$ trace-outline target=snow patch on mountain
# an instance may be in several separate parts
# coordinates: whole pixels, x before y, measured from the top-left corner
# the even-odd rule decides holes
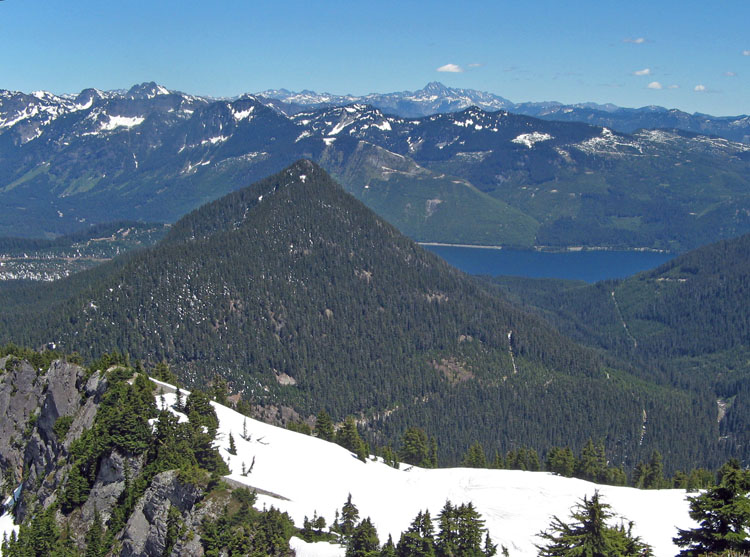
[[[117,116],[109,115],[108,120],[100,126],[100,131],[111,131],[117,128],[122,127],[131,128],[140,125],[146,119],[143,117],[135,117]]]
[[[209,144],[213,145],[224,142],[230,138],[227,136],[215,136],[213,137],[202,140],[200,144],[203,145]]]
[[[600,135],[579,143],[573,146],[586,153],[591,154],[617,156],[621,157],[626,156],[643,155],[643,147],[637,140],[628,136],[613,133],[611,130],[605,127],[602,131]]]
[[[240,121],[248,118],[253,112],[255,108],[256,107],[252,106],[248,108],[249,109],[239,111],[233,110],[233,115],[235,119],[235,120]]]
[[[553,139],[553,136],[547,133],[534,132],[530,133],[522,134],[511,140],[514,143],[524,145],[530,149],[537,143]]]

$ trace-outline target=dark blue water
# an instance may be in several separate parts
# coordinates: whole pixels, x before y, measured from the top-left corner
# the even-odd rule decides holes
[[[591,283],[601,280],[613,278],[623,278],[645,270],[654,268],[673,258],[675,254],[635,251],[588,251],[566,252],[546,252],[450,246],[423,246],[444,259],[450,264],[470,274],[478,274],[495,276],[504,275],[511,275],[535,278],[556,278],[582,280]]]

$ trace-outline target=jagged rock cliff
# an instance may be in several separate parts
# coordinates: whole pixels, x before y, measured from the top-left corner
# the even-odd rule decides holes
[[[14,356],[0,357],[0,405],[7,409],[0,421],[0,464],[3,480],[3,500],[13,493],[9,506],[17,524],[23,524],[19,536],[4,547],[4,555],[26,555],[32,545],[32,554],[156,556],[173,555],[202,556],[208,546],[221,550],[223,542],[239,535],[250,544],[259,544],[250,522],[207,543],[201,536],[203,524],[216,522],[224,512],[234,487],[220,481],[226,467],[212,446],[216,418],[206,397],[203,405],[191,400],[190,420],[180,422],[168,408],[157,409],[155,387],[143,373],[127,366],[125,362],[103,358],[101,367],[88,369],[61,359],[36,365]],[[281,547],[267,551],[270,556],[288,553],[287,537]],[[218,488],[223,496],[211,495]]]

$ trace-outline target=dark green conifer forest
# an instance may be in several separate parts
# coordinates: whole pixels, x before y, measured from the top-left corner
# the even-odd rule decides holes
[[[551,447],[569,447],[578,454],[590,438],[602,441],[612,465],[630,470],[659,450],[665,473],[719,465],[735,449],[719,442],[721,425],[716,422],[716,401],[711,391],[692,388],[692,383],[671,380],[668,372],[608,356],[574,342],[541,318],[515,306],[508,296],[461,273],[411,242],[349,195],[314,164],[303,160],[285,171],[196,210],[177,222],[161,244],[52,284],[0,291],[0,341],[39,346],[50,342],[88,358],[114,349],[153,365],[166,359],[185,385],[204,386],[223,375],[232,391],[257,408],[288,406],[309,423],[324,409],[337,424],[356,416],[363,443],[372,448],[395,446],[410,426],[422,430],[429,441],[429,461],[458,465],[471,442],[481,443],[489,456],[530,448],[543,458]],[[728,419],[741,418],[739,403],[728,412]]]

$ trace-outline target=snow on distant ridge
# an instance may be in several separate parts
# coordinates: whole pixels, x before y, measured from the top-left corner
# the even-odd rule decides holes
[[[522,134],[511,140],[514,143],[525,145],[529,148],[532,148],[535,143],[550,140],[554,138],[550,134],[537,132],[531,132],[533,133]]]
[[[130,128],[141,124],[146,119],[143,117],[130,117],[109,115],[109,120],[101,125],[100,130],[103,131],[110,131],[120,127]]]
[[[538,554],[534,544],[541,542],[535,535],[549,526],[552,514],[566,520],[571,507],[585,495],[590,497],[597,489],[615,512],[635,522],[634,532],[654,547],[655,557],[670,557],[679,551],[671,542],[677,527],[686,528],[692,527],[685,490],[639,490],[632,488],[598,485],[578,479],[560,477],[544,472],[455,468],[430,470],[403,464],[398,470],[376,461],[361,462],[349,451],[335,444],[253,420],[223,406],[213,403],[220,422],[218,440],[221,454],[231,469],[230,479],[278,496],[258,495],[257,508],[273,506],[289,513],[300,528],[305,516],[323,515],[329,525],[350,492],[362,518],[371,516],[382,544],[390,533],[396,542],[420,510],[428,509],[434,519],[448,498],[455,504],[473,502],[485,520],[494,543],[506,545],[512,557],[532,556]],[[300,557],[344,556],[344,549],[328,544],[309,544],[294,538],[292,542]],[[237,455],[231,455],[226,451],[230,432],[235,440]],[[166,393],[166,403],[174,404],[174,395]],[[245,423],[250,441],[241,438]],[[252,472],[242,476],[243,465]]]

